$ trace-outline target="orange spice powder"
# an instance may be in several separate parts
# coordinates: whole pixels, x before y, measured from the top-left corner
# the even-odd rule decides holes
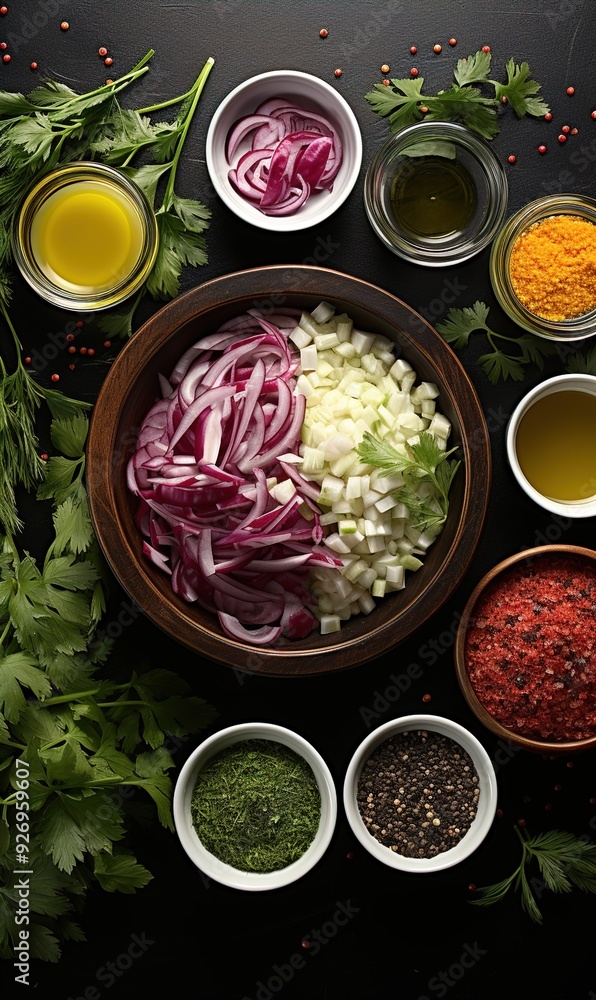
[[[510,276],[513,289],[520,302],[531,312],[540,317],[556,322],[580,316],[596,308],[596,225],[578,216],[554,215],[534,224],[515,241],[510,258]]]

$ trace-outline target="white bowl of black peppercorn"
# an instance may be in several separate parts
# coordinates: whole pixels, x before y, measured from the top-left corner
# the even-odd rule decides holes
[[[344,781],[343,801],[348,823],[361,845],[376,859],[394,869],[415,873],[435,872],[458,864],[476,850],[488,834],[495,816],[497,801],[496,775],[488,753],[472,733],[450,719],[432,715],[410,715],[389,721],[371,732],[357,748],[349,764]]]

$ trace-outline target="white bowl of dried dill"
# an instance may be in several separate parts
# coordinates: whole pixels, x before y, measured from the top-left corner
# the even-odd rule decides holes
[[[337,797],[334,781],[327,765],[316,749],[300,735],[284,727],[266,723],[245,723],[225,728],[205,739],[190,755],[181,769],[174,790],[173,811],[176,830],[183,848],[194,863],[207,877],[230,887],[246,890],[267,890],[287,885],[305,875],[323,856],[333,835],[337,814]]]

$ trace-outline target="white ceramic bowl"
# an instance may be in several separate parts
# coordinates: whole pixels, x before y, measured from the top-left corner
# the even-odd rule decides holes
[[[596,485],[594,495],[584,500],[572,501],[558,501],[545,496],[535,489],[525,476],[518,460],[516,446],[516,437],[522,417],[537,400],[553,392],[576,390],[596,395],[596,377],[588,374],[562,374],[545,380],[535,387],[523,397],[511,415],[506,432],[506,447],[509,464],[518,483],[528,496],[540,506],[552,513],[571,518],[596,517]]]
[[[453,721],[439,716],[421,714],[406,716],[389,721],[371,732],[357,748],[349,764],[345,777],[343,794],[344,808],[348,822],[357,839],[374,858],[394,869],[414,873],[430,873],[450,867],[462,861],[478,848],[490,830],[496,812],[497,800],[497,785],[495,772],[490,758],[481,743],[467,730]],[[362,818],[357,801],[358,782],[364,765],[374,751],[384,742],[397,734],[419,730],[436,732],[456,741],[470,756],[478,775],[480,792],[475,817],[466,833],[455,846],[430,858],[415,858],[401,855],[377,840],[371,833]]]
[[[291,232],[315,226],[325,220],[343,204],[355,185],[362,164],[362,138],[355,115],[346,101],[331,85],[316,76],[295,70],[276,70],[257,75],[243,82],[228,94],[211,119],[206,140],[206,161],[211,180],[218,195],[231,211],[248,223],[271,232]],[[266,215],[237,192],[228,179],[229,164],[225,154],[225,144],[230,129],[237,120],[253,113],[263,101],[283,97],[289,101],[325,116],[337,130],[343,145],[343,162],[333,184],[333,190],[314,193],[293,215],[275,217]],[[248,136],[239,149],[248,149],[252,136]]]
[[[328,766],[315,748],[299,734],[279,725],[255,722],[238,724],[224,729],[205,739],[190,755],[181,769],[175,785],[173,799],[173,815],[177,834],[184,849],[192,861],[207,877],[232,888],[255,891],[275,889],[290,884],[308,873],[322,857],[330,842],[334,832],[337,814],[337,799],[335,785]],[[310,846],[300,858],[284,868],[268,873],[255,873],[240,871],[221,861],[203,846],[193,826],[191,815],[191,798],[198,774],[211,757],[236,743],[254,739],[263,739],[283,744],[302,756],[311,767],[317,782],[321,798],[321,813],[318,831]]]

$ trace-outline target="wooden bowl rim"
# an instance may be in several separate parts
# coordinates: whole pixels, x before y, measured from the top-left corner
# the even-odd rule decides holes
[[[190,649],[213,660],[249,673],[285,676],[302,676],[346,669],[371,660],[410,635],[443,605],[464,577],[478,545],[488,506],[492,469],[489,436],[483,410],[471,380],[454,351],[422,316],[395,295],[369,282],[331,269],[308,265],[269,265],[223,274],[193,288],[162,307],[140,327],[119,353],[100,388],[91,418],[87,447],[87,480],[91,518],[100,545],[115,576],[138,607],[164,631]],[[345,639],[339,631],[337,643],[312,649],[258,647],[222,636],[215,620],[213,632],[191,619],[185,609],[166,602],[153,581],[154,566],[141,566],[131,550],[115,508],[111,465],[118,427],[127,396],[119,392],[116,401],[111,396],[112,384],[123,376],[134,380],[142,369],[185,324],[220,305],[246,301],[248,297],[258,300],[279,292],[295,297],[315,295],[352,302],[354,307],[403,332],[406,339],[439,375],[462,427],[461,451],[465,475],[460,521],[453,540],[441,563],[443,569],[457,556],[455,575],[437,571],[407,610],[355,639]],[[456,373],[461,388],[453,390],[445,380],[446,369]],[[433,596],[430,610],[425,610],[429,593]],[[167,333],[163,333],[163,316],[168,318]],[[133,576],[134,588],[124,580]],[[110,540],[116,533],[118,544]]]
[[[570,753],[596,748],[596,735],[573,741],[552,742],[530,738],[514,732],[497,721],[488,711],[476,695],[468,674],[465,656],[465,645],[469,624],[479,599],[489,585],[512,566],[523,561],[556,553],[587,558],[596,563],[596,551],[583,546],[560,543],[553,543],[521,550],[507,557],[492,567],[478,582],[467,601],[459,622],[454,649],[455,670],[460,689],[469,706],[482,724],[495,735],[521,748],[546,755]]]

